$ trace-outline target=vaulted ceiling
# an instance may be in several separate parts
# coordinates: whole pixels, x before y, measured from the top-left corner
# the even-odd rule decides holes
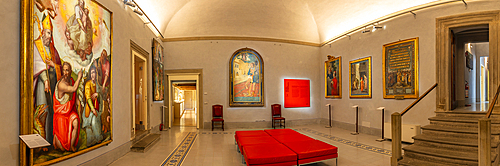
[[[342,33],[368,22],[401,10],[432,2],[437,0],[135,0],[158,28],[165,38],[206,37],[255,37],[270,38],[317,43],[322,43]]]

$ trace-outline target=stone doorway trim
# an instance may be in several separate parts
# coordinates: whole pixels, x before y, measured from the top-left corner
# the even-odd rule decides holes
[[[451,46],[450,37],[450,29],[460,27],[483,25],[489,25],[489,55],[491,64],[500,64],[500,49],[499,51],[500,44],[499,40],[500,14],[500,10],[496,10],[494,11],[488,11],[467,13],[436,18],[436,79],[438,84],[436,96],[436,101],[437,111],[450,111],[452,107],[451,90],[451,61],[450,50]],[[496,65],[490,65],[490,79],[489,83],[491,88],[489,90],[490,98],[493,98],[500,81],[500,66]],[[498,102],[494,104],[498,106]]]

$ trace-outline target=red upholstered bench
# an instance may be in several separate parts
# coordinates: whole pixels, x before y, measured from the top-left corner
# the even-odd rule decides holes
[[[272,136],[279,135],[294,134],[301,134],[299,133],[298,132],[291,129],[265,129],[267,130],[263,130],[267,133]]]
[[[302,164],[315,162],[328,159],[336,158],[337,163],[338,153],[337,147],[331,145],[318,140],[309,140],[307,141],[292,142],[288,142],[282,143],[286,146],[293,151],[298,155],[298,164]]]
[[[290,142],[306,141],[310,140],[314,140],[314,139],[310,137],[299,133],[294,133],[296,134],[277,135],[273,135],[272,137],[277,140],[277,141],[281,143]]]
[[[238,145],[240,152],[241,150],[242,155],[245,153],[242,151],[245,146],[256,145],[263,145],[276,144],[280,144],[280,142],[276,141],[273,137],[269,136],[264,136],[260,137],[239,137]]]
[[[297,154],[282,144],[276,143],[277,144],[258,145],[244,146],[243,149],[245,161],[247,166],[286,166],[297,165]]]
[[[239,139],[241,137],[254,137],[271,136],[262,130],[250,130],[248,131],[236,131],[235,134],[235,140],[237,144]]]

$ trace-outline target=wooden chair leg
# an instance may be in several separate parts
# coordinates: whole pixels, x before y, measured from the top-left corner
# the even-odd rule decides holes
[[[222,129],[224,132],[224,122],[222,122]]]
[[[214,122],[212,120],[212,132],[214,128]]]

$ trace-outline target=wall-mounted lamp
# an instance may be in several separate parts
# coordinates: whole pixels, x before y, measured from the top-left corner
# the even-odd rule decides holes
[[[134,4],[136,3],[131,0],[123,0],[124,4],[134,8],[136,5]]]

